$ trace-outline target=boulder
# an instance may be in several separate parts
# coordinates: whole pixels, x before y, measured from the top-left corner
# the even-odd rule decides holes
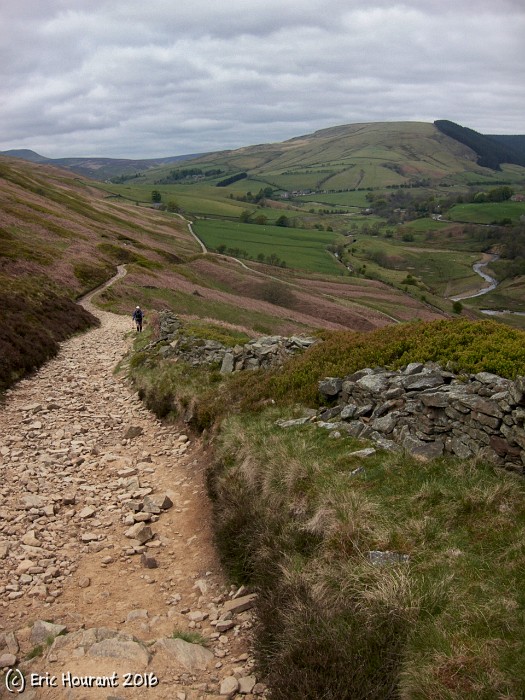
[[[333,398],[338,395],[342,388],[342,381],[340,378],[328,377],[319,382],[318,388],[320,393],[329,398]]]

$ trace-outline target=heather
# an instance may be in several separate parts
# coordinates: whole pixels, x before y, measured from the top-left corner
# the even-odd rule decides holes
[[[24,279],[4,281],[0,293],[0,306],[2,310],[3,320],[0,326],[0,391],[5,390],[14,382],[34,370],[58,352],[60,342],[75,333],[83,331],[99,323],[92,315],[69,298],[52,289],[45,279]]]

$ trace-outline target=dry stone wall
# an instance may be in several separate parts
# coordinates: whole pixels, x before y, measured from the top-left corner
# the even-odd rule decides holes
[[[499,465],[523,473],[525,462],[525,376],[512,381],[487,372],[458,376],[432,363],[413,363],[399,371],[390,371],[383,368],[367,368],[343,378],[327,377],[319,382],[319,390],[330,406],[321,409],[314,418],[318,426],[375,441],[381,447],[393,450],[404,449],[413,454],[426,458],[432,458],[447,454],[463,458],[479,456]]]
[[[159,338],[144,349],[146,351],[156,350],[163,358],[180,358],[193,366],[206,365],[218,365],[222,374],[251,369],[267,368],[281,363],[289,356],[306,349],[318,341],[313,337],[295,336],[290,337],[276,336],[260,337],[242,345],[228,347],[214,340],[197,338],[185,333],[177,316],[169,311],[159,312],[160,331]]]

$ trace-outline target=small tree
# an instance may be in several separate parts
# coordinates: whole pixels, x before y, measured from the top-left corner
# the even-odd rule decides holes
[[[153,190],[151,194],[151,201],[157,203],[161,202],[162,198],[162,197],[161,193],[157,190]]]
[[[452,307],[454,313],[459,314],[461,314],[463,307],[460,301],[459,300],[455,300]]]
[[[279,216],[275,223],[276,226],[287,227],[289,226],[289,220],[287,216],[283,214],[284,215]]]

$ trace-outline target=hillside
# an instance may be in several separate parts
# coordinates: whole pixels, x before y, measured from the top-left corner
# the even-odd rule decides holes
[[[287,191],[297,190],[336,191],[360,188],[394,187],[405,185],[438,184],[466,184],[469,179],[491,178],[495,174],[477,163],[477,155],[472,148],[443,133],[434,124],[415,122],[390,123],[386,122],[337,126],[294,138],[281,143],[265,144],[210,154],[193,160],[192,167],[214,168],[221,167],[228,173],[247,172],[247,180],[242,183],[243,189],[253,189],[256,183]],[[169,168],[149,171],[149,177],[159,179]]]
[[[117,264],[126,263],[128,273],[124,279],[100,295],[99,303],[108,309],[127,314],[138,303],[146,309],[172,308],[184,315],[201,318],[213,318],[247,329],[249,333],[290,333],[319,328],[371,330],[401,320],[440,317],[439,312],[378,282],[304,273],[299,270],[284,270],[271,265],[253,262],[250,269],[225,256],[203,254],[199,243],[190,233],[186,222],[179,216],[109,196],[74,177],[71,173],[48,166],[31,164],[18,160],[2,158],[0,162],[0,284],[3,291],[3,309],[13,309],[14,318],[24,317],[14,300],[22,298],[34,305],[41,297],[45,300],[31,311],[31,327],[64,326],[62,322],[47,324],[41,320],[62,303],[75,310],[72,300],[105,281],[115,273]],[[24,334],[15,324],[2,327],[2,342],[10,343],[3,353],[3,385],[45,360],[31,357],[39,342],[22,345],[29,357],[21,360],[16,337]]]

